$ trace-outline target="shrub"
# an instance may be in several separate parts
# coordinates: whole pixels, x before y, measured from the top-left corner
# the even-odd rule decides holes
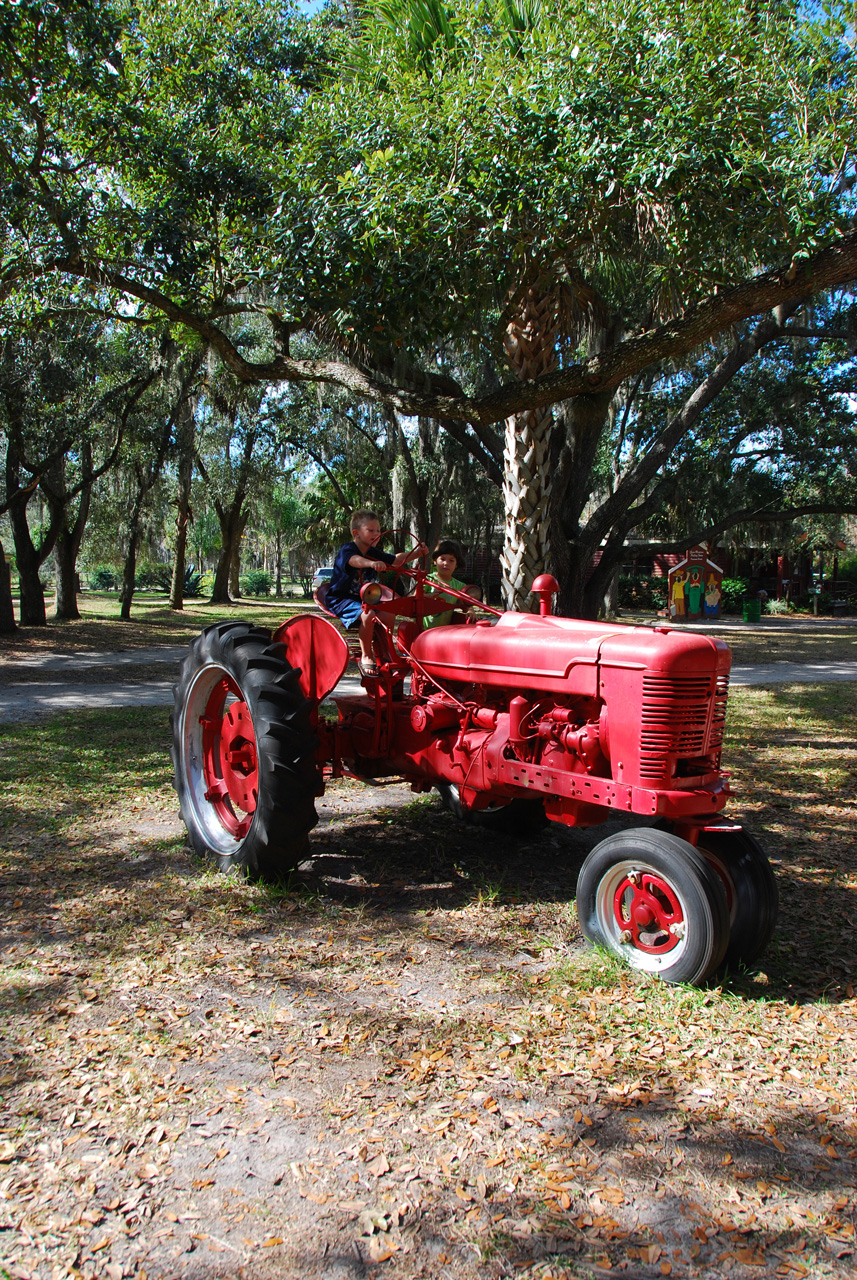
[[[250,596],[267,596],[271,594],[272,580],[271,575],[265,570],[252,570],[242,577],[240,585],[242,594]]]
[[[765,612],[772,615],[781,616],[790,613],[792,608],[788,600],[784,599],[772,598],[765,603]]]
[[[171,586],[172,570],[170,565],[151,561],[144,561],[139,566],[135,575],[135,588],[141,590],[151,590],[169,592]]]
[[[111,566],[99,565],[89,571],[89,589],[101,591],[118,589],[120,576],[117,570]]]
[[[742,578],[728,578],[724,577],[721,586],[722,595],[721,600],[721,612],[727,614],[741,614],[743,609],[743,601],[749,590],[749,582]]]
[[[189,566],[185,568],[183,587],[183,596],[186,598],[199,598],[202,594],[202,587],[203,575],[193,568]]]
[[[667,607],[668,581],[666,577],[642,577],[620,576],[618,584],[618,601],[620,608],[630,609],[657,610]]]

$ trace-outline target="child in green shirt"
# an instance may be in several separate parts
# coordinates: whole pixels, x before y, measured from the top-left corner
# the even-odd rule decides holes
[[[443,540],[438,545],[433,555],[434,572],[426,581],[427,594],[449,602],[452,607],[446,611],[428,616],[424,620],[423,625],[425,629],[452,624],[454,609],[466,608],[466,602],[461,601],[453,595],[445,593],[437,588],[447,586],[455,590],[472,594],[474,588],[467,586],[454,576],[464,558],[460,547],[452,540]]]

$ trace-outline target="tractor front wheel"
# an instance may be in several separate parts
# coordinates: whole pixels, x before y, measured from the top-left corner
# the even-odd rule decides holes
[[[191,646],[174,693],[174,708],[171,719],[175,784],[190,844],[197,852],[212,858],[223,871],[238,867],[255,876],[276,879],[294,867],[306,853],[309,833],[316,821],[314,798],[316,790],[315,737],[309,717],[309,703],[300,689],[297,672],[285,659],[283,645],[271,643],[270,633],[245,623],[226,623],[207,628]]]
[[[778,919],[779,893],[771,865],[757,840],[746,829],[702,830],[697,847],[723,882],[730,915],[730,937],[725,959],[728,965],[749,964],[762,954],[771,940]]]
[[[714,972],[723,959],[729,940],[729,915],[723,883],[703,855],[687,842],[671,834],[650,829],[636,829],[607,838],[590,853],[582,866],[577,885],[577,910],[582,932],[589,941],[603,946],[634,968],[653,974],[669,982],[699,983]]]

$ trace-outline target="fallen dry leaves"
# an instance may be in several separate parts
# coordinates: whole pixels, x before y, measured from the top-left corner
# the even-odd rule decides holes
[[[429,803],[389,810],[350,783],[336,789],[314,844],[315,860],[286,894],[227,880],[186,859],[164,761],[165,728],[159,712],[93,714],[70,733],[68,722],[17,730],[0,748],[4,877],[3,1053],[0,1057],[0,1257],[10,1277],[336,1276],[350,1274],[476,1278],[610,1275],[845,1277],[854,1270],[856,1008],[852,991],[854,748],[766,747],[765,706],[752,690],[744,704],[749,726],[731,752],[779,868],[785,911],[764,970],[702,993],[649,984],[583,951],[569,901],[587,837],[556,831],[483,842]],[[842,688],[829,704],[785,699],[801,741],[841,742]],[[841,770],[827,793],[812,770]]]

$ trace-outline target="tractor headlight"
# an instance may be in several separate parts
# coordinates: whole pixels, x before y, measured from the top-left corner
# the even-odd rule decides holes
[[[381,584],[377,582],[368,582],[361,589],[361,599],[363,604],[369,607],[373,607],[380,603],[383,597],[383,588]]]

